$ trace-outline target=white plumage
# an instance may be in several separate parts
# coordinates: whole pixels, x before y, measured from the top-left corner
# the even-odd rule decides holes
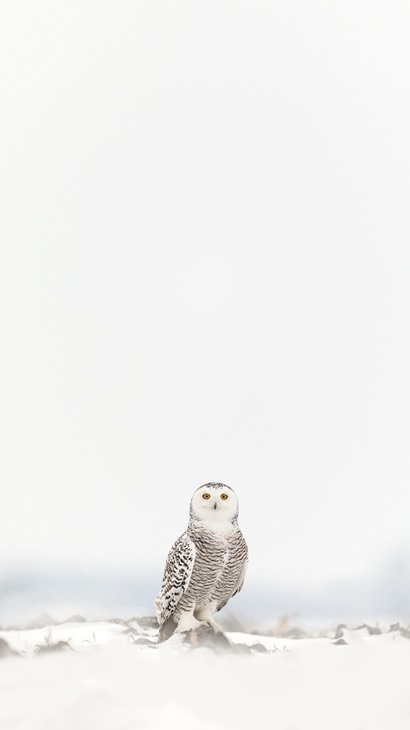
[[[208,483],[198,488],[191,499],[189,524],[185,533],[175,542],[168,555],[161,591],[156,600],[157,617],[160,629],[159,641],[166,639],[175,631],[181,632],[196,628],[204,623],[210,625],[216,630],[221,630],[213,618],[213,614],[222,608],[232,596],[241,590],[244,581],[248,552],[246,543],[238,526],[238,500],[233,490],[226,485],[219,483]]]

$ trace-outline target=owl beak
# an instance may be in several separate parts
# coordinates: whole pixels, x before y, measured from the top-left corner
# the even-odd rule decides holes
[[[214,510],[218,509],[217,508],[217,503],[215,500],[213,507]]]

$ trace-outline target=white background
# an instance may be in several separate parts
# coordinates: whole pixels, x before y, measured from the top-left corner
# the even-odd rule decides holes
[[[269,584],[318,585],[332,579],[376,573],[408,550],[410,502],[409,198],[410,194],[410,10],[407,2],[349,0],[197,2],[82,1],[78,2],[11,2],[3,5],[0,27],[1,107],[1,427],[1,568],[4,574],[15,566],[69,566],[161,570],[169,546],[186,527],[190,494],[204,481],[224,481],[235,489],[240,499],[240,523],[251,547],[250,575]]]

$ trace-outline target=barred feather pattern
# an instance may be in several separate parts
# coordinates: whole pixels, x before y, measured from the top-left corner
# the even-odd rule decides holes
[[[215,602],[218,610],[223,607],[232,596],[240,590],[239,580],[247,557],[247,545],[238,526],[234,526],[231,533],[225,534],[208,529],[204,523],[194,521],[189,527],[187,533],[196,547],[196,557],[193,568],[192,576],[187,590],[183,595],[176,611],[190,610],[194,604],[204,606],[209,603]]]
[[[232,525],[232,530],[226,534],[209,528],[205,523],[191,518],[187,531],[176,542],[168,555],[161,592],[156,600],[158,622],[160,627],[171,617],[177,622],[182,612],[191,610],[195,607],[204,607],[208,604],[215,603],[217,611],[221,609],[231,597],[241,590],[248,553],[246,542],[235,520]]]

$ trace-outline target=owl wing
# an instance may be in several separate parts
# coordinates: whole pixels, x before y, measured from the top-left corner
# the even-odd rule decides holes
[[[155,601],[157,618],[160,628],[171,617],[175,610],[178,603],[188,587],[192,573],[195,559],[196,551],[195,545],[185,532],[175,543],[171,549],[167,558],[161,591]]]

